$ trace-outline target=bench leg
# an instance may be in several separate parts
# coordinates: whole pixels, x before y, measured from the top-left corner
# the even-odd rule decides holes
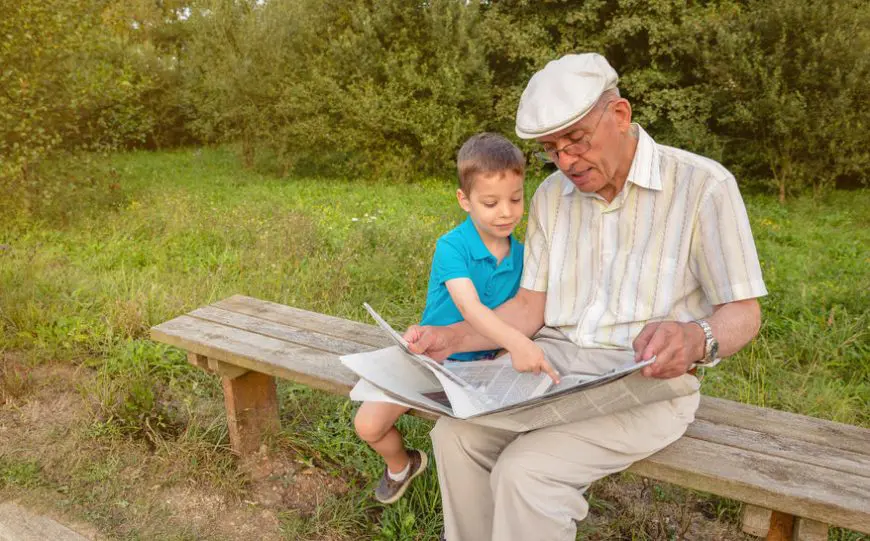
[[[791,515],[783,513],[774,510],[771,515],[770,523],[770,527],[765,541],[792,541],[793,535],[795,517]]]
[[[797,517],[795,523],[793,541],[827,541],[828,537],[828,525],[824,523],[804,518]]]
[[[749,504],[744,504],[742,513],[741,524],[743,532],[756,537],[765,537],[769,533],[771,518],[771,510]]]
[[[222,380],[230,441],[233,452],[243,457],[257,451],[265,434],[279,429],[278,407],[275,377],[257,372],[248,372],[235,378],[224,376]]]

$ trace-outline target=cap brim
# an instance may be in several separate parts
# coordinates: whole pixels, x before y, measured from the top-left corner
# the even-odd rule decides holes
[[[520,139],[534,139],[552,134],[558,132],[567,128],[583,119],[595,106],[596,101],[591,107],[567,119],[563,122],[555,126],[549,127],[541,131],[527,131],[517,126],[515,128],[515,132]]]

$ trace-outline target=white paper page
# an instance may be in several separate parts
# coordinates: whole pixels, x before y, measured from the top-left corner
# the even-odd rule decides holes
[[[412,352],[407,341],[384,320],[368,303],[364,303],[364,306],[374,320],[396,343],[406,354],[412,357],[418,362],[427,366],[432,372],[440,372],[444,377],[449,378],[456,384],[460,386],[468,386],[467,383],[458,378],[450,372],[444,369],[442,365],[430,357]]]
[[[340,358],[342,364],[373,385],[390,394],[396,395],[396,399],[411,404],[416,408],[447,415],[452,415],[452,409],[424,395],[431,393],[437,394],[443,392],[441,383],[435,375],[408,358],[400,348],[394,346],[374,351],[342,356]]]
[[[632,362],[599,375],[588,378],[589,374],[581,374],[565,380],[563,375],[563,383],[557,386],[552,386],[546,393],[514,406],[521,408],[534,407],[573,393],[595,388],[627,376],[654,362],[655,356],[652,359],[638,363]],[[485,412],[483,415],[509,410],[513,406],[506,406]]]
[[[528,400],[544,394],[552,385],[552,380],[545,374],[519,373],[513,368],[511,359],[509,354],[493,360],[488,360],[461,362],[452,361],[445,362],[444,367],[457,375],[465,381],[476,391],[482,395],[481,399],[488,405],[487,409],[493,409]]]
[[[493,408],[493,404],[489,404],[482,399],[482,395],[474,391],[470,391],[466,387],[455,384],[452,380],[443,376],[439,373],[433,374],[439,379],[446,394],[450,401],[452,412],[454,417],[464,419],[476,415]]]
[[[365,379],[360,379],[350,392],[349,398],[353,401],[363,402],[367,401],[372,402],[385,402],[413,408],[414,406],[400,400],[392,395],[387,393],[370,382]]]

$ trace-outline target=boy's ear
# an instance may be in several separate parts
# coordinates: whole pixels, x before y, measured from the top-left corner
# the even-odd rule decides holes
[[[471,209],[469,200],[468,198],[461,188],[456,191],[457,200],[460,206],[465,212],[470,212]]]

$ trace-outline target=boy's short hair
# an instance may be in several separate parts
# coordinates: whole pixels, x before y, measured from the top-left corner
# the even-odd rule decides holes
[[[460,189],[468,196],[474,184],[475,177],[480,174],[495,173],[509,170],[518,175],[524,175],[525,167],[525,159],[520,149],[503,136],[495,133],[485,132],[470,137],[461,147],[457,156],[457,165]]]

